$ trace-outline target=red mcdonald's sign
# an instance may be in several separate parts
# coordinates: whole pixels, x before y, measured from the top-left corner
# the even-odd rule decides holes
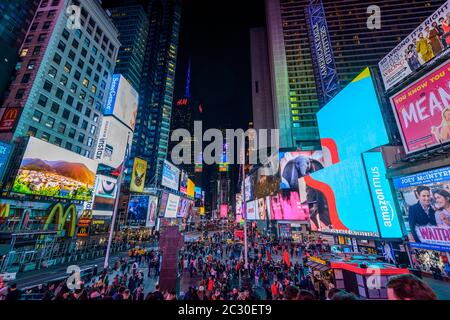
[[[0,124],[0,132],[8,132],[13,130],[18,119],[21,111],[21,107],[7,107],[9,108],[4,108],[4,111],[1,117]]]

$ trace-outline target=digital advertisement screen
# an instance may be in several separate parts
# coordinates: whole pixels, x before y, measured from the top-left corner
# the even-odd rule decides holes
[[[361,154],[372,149],[389,143],[389,139],[373,82],[370,71],[367,67],[362,73],[357,76],[354,80],[343,89],[317,113],[317,118],[324,158],[325,167],[338,162]]]
[[[179,205],[180,198],[181,197],[173,194],[169,194],[166,207],[164,218],[177,218],[177,213]]]
[[[185,198],[180,198],[178,211],[177,214],[177,218],[185,218],[189,216],[190,211],[192,207],[192,201],[189,200]]]
[[[251,176],[247,176],[245,179],[245,187],[243,181],[243,185],[242,189],[244,190],[244,195],[245,201],[249,201],[252,197],[252,181]]]
[[[298,191],[298,179],[304,176],[321,169],[324,168],[322,151],[295,151],[293,152],[280,152],[279,155],[281,180],[280,189],[288,189],[294,191]]]
[[[202,191],[201,187],[195,187],[194,190],[195,195],[195,199],[201,199],[202,197]]]
[[[446,144],[450,142],[450,88],[448,84],[450,80],[450,61],[448,61],[413,83],[397,94],[391,97],[391,102],[403,142],[406,153],[410,153],[419,151],[442,144]]]
[[[257,215],[258,220],[270,220],[270,197],[264,197],[256,200],[257,204],[257,208],[258,217]]]
[[[220,207],[220,218],[227,218],[228,216],[228,205],[226,204],[221,204]]]
[[[33,195],[89,201],[92,197],[94,191],[95,177],[97,169],[97,162],[93,160],[33,137],[30,137],[17,175],[15,179],[12,191],[18,193]]]
[[[237,193],[236,196],[236,215],[242,215],[243,202],[242,201],[242,195],[241,193]]]
[[[304,197],[300,200],[304,204],[308,204],[309,208],[311,230],[331,233],[377,237],[379,236],[376,218],[372,205],[372,201],[371,194],[366,176],[366,170],[361,155],[345,160],[316,172],[299,180],[299,193]]]
[[[157,215],[158,203],[158,197],[156,196],[150,196],[149,199],[149,213],[147,216],[147,218],[145,226],[148,227],[154,227],[156,224]]]
[[[393,182],[396,190],[403,216],[411,247],[421,249],[444,251],[450,252],[450,166],[429,171],[421,172],[416,174],[394,178]]]
[[[190,179],[188,179],[187,195],[193,198],[195,197],[195,186],[194,182]]]
[[[110,90],[104,112],[104,115],[113,115],[121,121],[133,131],[134,131],[138,109],[139,94],[123,76],[119,74],[114,74],[112,78]]]
[[[181,170],[180,188],[180,192],[186,194],[187,194],[188,182],[188,174],[183,170]]]
[[[250,201],[246,203],[246,219],[249,220],[258,220],[257,217],[258,216],[257,209],[257,202],[255,201]]]
[[[166,192],[162,192],[161,197],[159,211],[159,217],[164,217],[164,216],[166,209],[168,198],[169,194]]]
[[[405,38],[387,55],[379,62],[379,67],[384,83],[386,90],[403,81],[409,75],[415,72],[417,69],[438,57],[448,53],[450,46],[449,47],[448,32],[449,28],[448,15],[450,8],[450,1],[446,0],[444,4],[430,16],[423,21],[424,22]]]
[[[95,159],[96,160],[103,164],[113,168],[118,168],[129,154],[129,150],[131,147],[133,135],[133,131],[111,116],[103,117],[102,124],[97,144]]]
[[[12,149],[12,145],[4,142],[0,142],[0,179],[2,179],[8,160]]]
[[[101,175],[97,175],[96,181],[95,196],[92,211],[93,209],[93,214],[97,215],[108,216],[112,216],[114,208],[115,201],[117,194],[117,179]]]
[[[178,190],[180,175],[180,170],[175,166],[166,160],[165,159],[163,167],[162,180],[161,185],[165,186],[174,190]]]
[[[147,161],[136,157],[134,159],[132,175],[130,186],[130,191],[135,192],[141,192],[141,194],[144,190],[146,177],[147,167]]]
[[[142,227],[146,225],[147,219],[149,212],[150,196],[132,195],[129,200],[127,218],[127,225],[131,227]]]
[[[299,197],[298,192],[290,191],[286,191],[271,197],[271,220],[284,220],[307,221],[309,218],[309,208],[307,204],[302,204]]]

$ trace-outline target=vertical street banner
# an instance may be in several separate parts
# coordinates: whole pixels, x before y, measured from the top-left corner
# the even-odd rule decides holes
[[[339,84],[334,56],[332,46],[330,35],[329,35],[326,17],[322,1],[314,1],[305,9],[308,20],[308,26],[312,57],[314,68],[316,83],[319,90],[319,100],[322,105],[326,103],[334,97],[339,90]]]
[[[139,158],[135,158],[133,167],[132,176],[130,187],[130,191],[142,193],[144,190],[145,181],[147,168],[147,161],[144,160]]]

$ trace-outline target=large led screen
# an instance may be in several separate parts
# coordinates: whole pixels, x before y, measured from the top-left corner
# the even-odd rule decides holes
[[[97,215],[108,216],[112,216],[115,202],[117,194],[117,179],[101,175],[97,175],[97,179],[96,183],[94,203],[92,208],[93,214]]]
[[[421,249],[425,249],[450,252],[450,167],[444,167],[438,169],[422,172],[416,174],[394,178],[394,186],[396,189],[411,247]]]
[[[178,191],[179,182],[180,176],[180,170],[175,166],[166,160],[165,159],[163,167],[162,180],[161,184],[164,186]]]
[[[110,90],[105,108],[104,115],[113,115],[133,131],[134,131],[138,108],[139,94],[123,76],[119,74],[114,74],[112,78]]]
[[[389,143],[389,139],[384,122],[370,71],[368,67],[341,91],[317,113],[318,124],[325,161],[325,166],[359,155],[372,149]]]
[[[249,220],[257,220],[257,214],[258,216],[257,209],[257,202],[255,201],[250,201],[246,203],[246,219]]]
[[[450,46],[449,25],[450,0],[448,0],[430,16],[423,20],[423,22],[394,48],[379,62],[379,66],[386,90],[403,81],[409,75],[413,73],[422,66],[433,60],[437,57],[448,54]]]
[[[18,173],[15,179],[12,191],[24,194],[89,201],[91,199],[95,182],[95,176],[97,168],[97,162],[78,154],[56,146],[33,137],[30,138],[22,160],[20,166]]]
[[[164,218],[177,218],[177,213],[179,205],[180,198],[181,197],[173,194],[169,194],[166,207]]]
[[[449,85],[450,79],[450,60],[413,83],[392,97],[391,101],[402,138],[406,153],[411,153],[419,151],[442,144],[446,144],[450,142],[450,89]]]
[[[187,199],[188,198],[180,198],[179,205],[179,206],[176,217],[179,218],[186,218],[190,215],[192,208],[192,201]]]
[[[166,210],[167,202],[169,194],[166,192],[162,192],[161,197],[159,211],[159,217],[164,217],[164,215]]]
[[[150,201],[150,196],[144,196],[138,195],[140,196],[131,195],[128,206],[127,222],[128,226],[133,227],[141,227],[145,226],[148,218]]]
[[[378,221],[385,221],[386,225],[380,227],[381,231],[386,233],[384,237],[395,238],[402,236],[398,223],[394,205],[391,200],[392,196],[385,177],[380,175],[378,166],[383,166],[382,162],[376,162],[374,158],[368,157],[369,167],[364,166],[363,156],[359,155],[342,161],[332,166],[316,172],[299,180],[299,192],[302,196],[301,202],[309,205],[311,230],[332,233],[362,236],[379,237],[380,233],[377,223],[377,214],[379,215]],[[393,228],[388,227],[391,223]],[[378,208],[377,213],[373,211]],[[371,185],[369,185],[369,177]]]
[[[295,191],[298,191],[298,179],[304,176],[321,169],[324,167],[323,160],[322,151],[296,151],[292,152],[280,152],[279,155],[281,179],[280,189],[287,189]]]

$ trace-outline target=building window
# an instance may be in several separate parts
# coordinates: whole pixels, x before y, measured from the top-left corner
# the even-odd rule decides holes
[[[52,10],[48,12],[47,17],[48,18],[50,19],[55,17],[56,11],[57,10]]]
[[[92,74],[92,70],[89,66],[86,71],[86,72],[88,75],[89,76],[93,75]]]
[[[72,106],[74,101],[74,97],[73,97],[69,95],[68,94],[66,101],[68,105]]]
[[[29,50],[28,48],[24,48],[20,53],[20,57],[24,57],[27,56]]]
[[[83,82],[82,82],[85,87],[87,88],[89,85],[89,80],[86,78],[84,78]]]
[[[77,64],[80,69],[83,69],[84,66],[84,62],[80,59],[79,58],[78,64]]]
[[[74,61],[76,55],[74,51],[70,50],[68,56],[70,60]]]
[[[50,67],[48,74],[50,77],[55,78],[57,74],[57,69],[53,67]]]
[[[75,137],[76,131],[74,128],[72,128],[69,130],[68,137],[73,139]]]
[[[58,103],[54,102],[53,102],[50,110],[54,113],[57,114],[58,114],[60,106]]]
[[[67,141],[65,147],[66,149],[71,151],[72,149],[72,143],[68,142]]]
[[[80,80],[81,76],[81,73],[77,71],[76,71],[74,75],[74,77],[76,80]]]
[[[77,49],[78,49],[79,45],[79,42],[78,41],[74,39],[72,42],[72,46]]]
[[[36,31],[39,23],[35,23],[33,24],[32,25],[30,31]]]
[[[87,50],[83,48],[81,51],[81,55],[84,57],[88,56],[87,55]]]
[[[89,106],[93,106],[94,100],[94,98],[90,96],[88,98],[88,104]]]
[[[89,118],[90,118],[91,113],[91,109],[87,108],[86,108],[85,112],[85,116]]]
[[[85,120],[83,120],[81,128],[84,130],[86,130],[88,125],[88,122]]]
[[[46,120],[45,126],[46,126],[52,129],[53,128],[55,123],[55,119],[51,117],[47,117],[47,122]]]
[[[99,119],[99,115],[98,114],[94,114],[93,120],[96,124],[97,123]],[[91,129],[92,131],[92,126]]]
[[[42,29],[44,30],[48,30],[50,28],[51,22],[52,21],[48,21],[44,23]]]
[[[92,51],[94,54],[95,56],[98,52],[98,49],[94,46],[93,45]]]
[[[36,62],[36,60],[30,60],[27,67],[27,70],[34,70]]]
[[[62,100],[63,99],[64,91],[59,88],[58,88],[56,92],[56,96],[57,98]]]
[[[70,33],[65,29],[64,28],[62,35],[65,40],[68,40],[70,35]]]
[[[76,108],[77,111],[80,112],[82,111],[83,105],[81,102],[78,102]]]
[[[86,150],[85,149],[84,156],[88,158],[90,157],[90,151]]]
[[[82,90],[81,89],[79,96],[79,97],[81,100],[85,100],[86,96],[86,91]]]
[[[90,134],[94,135],[96,131],[96,126],[92,125],[91,124],[90,133]]]
[[[33,114],[32,119],[33,121],[40,122],[42,118],[43,114],[43,113],[38,110],[35,110]]]
[[[76,151],[75,152],[79,154],[81,154],[82,150],[81,147],[77,146],[76,147]]]
[[[59,54],[55,53],[53,60],[55,63],[59,65],[62,59],[62,58]]]
[[[93,138],[89,137],[88,136],[87,145],[88,147],[92,147],[93,145],[93,140],[94,142]]]
[[[29,82],[31,75],[32,74],[24,74],[21,81],[22,84],[25,84]]]
[[[57,137],[55,137],[54,142],[55,145],[60,146],[61,146],[62,142],[62,139]]]
[[[57,48],[64,53],[66,46],[64,42],[63,41],[59,41]]]
[[[80,117],[76,115],[74,115],[72,121],[73,124],[78,125],[79,123]]]
[[[77,90],[77,86],[73,81],[70,88],[70,91],[74,94],[75,94]]]
[[[70,73],[72,68],[71,63],[70,65],[67,61],[64,67],[64,72],[69,73]]]
[[[26,37],[25,42],[26,43],[31,43],[33,39],[34,35],[30,35]]]
[[[90,40],[87,38],[85,38],[84,42],[84,46],[88,48],[89,48],[90,44]]]
[[[22,99],[24,95],[25,90],[23,89],[18,89],[15,96],[15,99]]]
[[[31,126],[28,128],[27,135],[35,137],[37,133],[37,128]]]
[[[85,137],[86,136],[82,133],[80,133],[78,138],[78,142],[83,143],[84,143]]]
[[[95,62],[95,60],[93,56],[91,56],[89,60],[89,63],[93,66]]]
[[[38,101],[38,105],[39,105],[45,108],[47,103],[48,99],[47,97],[41,94]]]
[[[91,91],[94,95],[97,91],[97,87],[94,85],[92,85],[91,90]]]
[[[65,75],[61,75],[60,79],[60,83],[62,86],[66,86],[68,81],[68,79]]]
[[[65,108],[62,115],[62,119],[63,118],[67,120],[69,119],[70,115],[70,111],[66,109]]]
[[[58,128],[58,132],[62,134],[64,134],[66,129],[66,125],[64,123],[60,123]]]
[[[46,80],[44,84],[43,89],[47,91],[47,92],[51,92],[51,91],[53,84],[49,81]]]

